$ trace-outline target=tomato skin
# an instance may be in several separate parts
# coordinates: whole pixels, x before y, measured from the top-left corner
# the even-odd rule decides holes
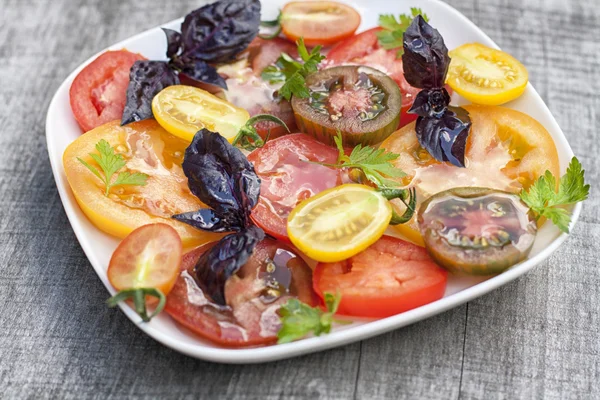
[[[192,304],[189,299],[190,290],[196,300],[205,296],[198,287],[190,274],[201,255],[216,243],[211,243],[197,248],[184,255],[181,267],[181,273],[174,287],[168,297],[165,310],[172,318],[198,335],[220,346],[238,348],[273,344],[277,341],[275,326],[270,327],[271,334],[261,336],[261,331],[255,325],[256,319],[251,315],[253,310],[246,307],[252,303],[245,297],[256,281],[246,279],[255,269],[254,265],[268,258],[272,259],[276,249],[282,249],[291,253],[295,254],[289,246],[271,239],[265,239],[257,245],[249,262],[238,272],[236,276],[229,279],[225,287],[228,303],[232,301],[239,302],[240,307],[238,315],[231,307],[221,307],[207,303],[203,305]],[[298,256],[291,267],[292,277],[292,283],[299,299],[308,304],[313,305],[317,304],[317,297],[311,287],[311,270]],[[283,304],[290,296],[281,296],[273,305]],[[241,325],[246,329],[245,334],[240,334]],[[248,319],[245,321],[238,321],[239,316]],[[279,322],[279,316],[272,314],[276,318]],[[240,275],[246,275],[239,279]]]
[[[421,306],[442,298],[445,292],[448,273],[434,263],[423,248],[400,239],[384,236],[380,240],[366,250],[347,260],[335,263],[319,263],[314,271],[313,286],[318,295],[323,299],[325,292],[334,293],[338,290],[342,297],[337,313],[345,315],[374,318],[382,318],[398,314]]]
[[[255,170],[261,181],[261,194],[258,205],[252,210],[251,219],[270,235],[278,239],[289,242],[287,231],[287,217],[297,204],[306,199],[342,183],[343,171],[311,163],[312,162],[333,163],[337,161],[338,153],[335,149],[322,143],[307,135],[299,133],[284,136],[266,143],[264,147],[256,150],[247,157],[254,164]]]
[[[121,118],[126,101],[126,90],[129,83],[129,70],[136,61],[146,59],[142,56],[125,50],[109,51],[102,54],[83,69],[75,78],[70,88],[70,103],[74,116],[82,130],[86,132],[103,124]]]

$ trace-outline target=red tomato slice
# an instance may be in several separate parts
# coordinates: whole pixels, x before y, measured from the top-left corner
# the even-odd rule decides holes
[[[281,53],[286,53],[294,58],[298,57],[297,46],[294,44],[282,38],[276,38],[268,40],[257,37],[250,44],[248,48],[249,52],[249,59],[255,75],[259,76],[266,67],[274,64],[281,55]]]
[[[401,113],[400,126],[403,126],[415,120],[417,116],[413,114],[407,114],[414,101],[414,99],[420,90],[409,85],[404,76],[402,59],[397,58],[397,50],[386,50],[380,47],[378,41],[376,34],[382,28],[376,27],[349,38],[333,47],[327,56],[327,60],[334,65],[347,64],[357,64],[366,65],[379,70],[387,74],[397,83],[400,88],[402,96],[402,109]]]
[[[347,5],[332,1],[296,1],[287,3],[282,10],[281,24],[283,32],[288,39],[295,42],[298,38],[303,37],[307,46],[325,45],[329,45],[346,38],[352,35],[361,23],[361,15],[353,8]]]
[[[287,219],[289,214],[300,202],[317,194],[324,190],[332,188],[342,183],[343,174],[341,170],[331,168],[309,162],[335,163],[339,153],[333,148],[328,146],[305,134],[292,134],[267,142],[265,146],[252,152],[247,159],[254,164],[256,173],[261,179],[261,195],[258,203],[252,212],[252,220],[270,235],[282,240],[289,241],[287,233]]]
[[[129,72],[135,61],[146,59],[142,56],[125,50],[118,51],[106,51],[83,69],[75,78],[70,89],[70,102],[73,113],[82,130],[86,132],[105,123],[121,118],[126,101],[126,90],[129,83]]]
[[[444,295],[447,279],[447,272],[434,263],[423,248],[405,241],[384,235],[380,240],[361,253],[345,261],[334,263],[319,263],[315,269],[313,285],[316,292],[322,299],[325,292],[335,293],[339,291],[342,297],[338,312],[346,315],[377,318],[387,317],[407,311],[440,299]]]
[[[265,239],[257,245],[249,261],[232,277],[226,282],[225,293],[228,305],[220,306],[209,302],[195,282],[191,273],[200,255],[215,243],[200,247],[184,255],[182,263],[181,273],[174,287],[168,296],[165,311],[177,321],[195,333],[220,345],[228,347],[242,347],[271,344],[277,341],[276,334],[280,326],[280,320],[276,310],[291,297],[296,297],[307,304],[315,305],[317,299],[311,286],[312,272],[308,266],[289,246],[271,239]],[[269,263],[275,264],[275,271],[270,273],[266,270]],[[274,280],[281,290],[273,289]],[[285,288],[287,293],[281,294]]]

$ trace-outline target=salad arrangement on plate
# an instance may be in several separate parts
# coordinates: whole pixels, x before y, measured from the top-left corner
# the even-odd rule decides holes
[[[334,325],[348,323],[351,317],[385,318],[443,298],[448,274],[495,275],[526,259],[535,241],[538,227],[547,222],[568,233],[570,216],[567,206],[587,199],[589,191],[580,162],[574,157],[562,178],[554,140],[542,125],[526,114],[500,106],[522,95],[528,82],[528,72],[520,62],[504,52],[473,42],[449,51],[440,35],[420,8],[401,15],[380,15],[378,27],[356,34],[362,16],[350,6],[332,1],[289,2],[274,21],[261,21],[259,0],[220,0],[187,14],[179,31],[165,29],[167,61],[151,60],[126,50],[106,51],[79,73],[70,89],[71,109],[84,133],[64,151],[63,164],[72,192],[83,212],[99,230],[123,239],[110,259],[107,276],[118,293],[107,301],[112,306],[127,300],[145,322],[162,311],[198,335],[226,348],[283,343],[329,332]],[[462,107],[451,104],[453,94],[473,103]]]

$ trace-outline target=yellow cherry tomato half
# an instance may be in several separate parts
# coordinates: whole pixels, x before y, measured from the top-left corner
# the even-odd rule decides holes
[[[517,98],[523,94],[528,82],[528,72],[524,65],[510,55],[502,51],[490,48],[478,43],[469,43],[461,46],[449,52],[451,60],[446,82],[453,90],[468,100],[476,104],[489,105],[501,105]]]
[[[191,193],[181,166],[188,143],[168,133],[152,119],[120,126],[120,121],[114,121],[96,128],[79,137],[67,147],[63,155],[63,164],[66,176],[76,200],[82,210],[94,225],[106,233],[121,238],[125,237],[138,227],[148,224],[161,222],[171,226],[177,231],[185,246],[199,245],[218,239],[218,235],[200,231],[188,225],[172,219],[172,215],[207,207]],[[106,140],[115,150],[116,154],[121,154],[127,164],[119,172],[138,172],[149,175],[145,186],[124,185],[112,187],[106,197],[104,183],[78,160],[78,157],[96,168],[100,168],[89,154],[97,154],[96,145],[102,139]],[[112,176],[113,183],[117,176]]]
[[[287,229],[290,240],[299,249],[312,259],[322,262],[335,262],[347,259],[361,252],[379,239],[389,225],[392,215],[392,209],[389,201],[371,187],[358,184],[346,184],[322,192],[315,196],[300,203],[289,215]]]
[[[154,117],[163,128],[172,134],[190,142],[198,131],[204,128],[220,134],[225,137],[231,143],[240,129],[250,117],[248,111],[238,107],[204,90],[195,87],[182,85],[176,85],[165,88],[155,96],[152,102],[152,109]]]
[[[557,149],[549,132],[535,119],[521,112],[503,107],[475,105],[463,106],[469,113],[472,123],[471,131],[467,140],[466,153],[467,168],[461,168],[435,160],[426,150],[421,147],[416,136],[414,122],[397,131],[382,143],[381,148],[400,155],[393,163],[407,174],[404,183],[414,185],[417,192],[418,206],[436,193],[458,187],[485,187],[515,193],[528,188],[548,169],[554,176],[559,176],[559,161]],[[401,234],[414,243],[424,246],[415,216],[409,223],[394,226]],[[403,203],[393,199],[392,204],[399,214],[404,212]]]

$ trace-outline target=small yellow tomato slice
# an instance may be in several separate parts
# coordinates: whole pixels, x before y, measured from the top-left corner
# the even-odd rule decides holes
[[[501,105],[517,98],[523,94],[528,82],[528,72],[524,65],[510,55],[502,51],[490,48],[478,43],[471,43],[460,46],[449,53],[451,60],[446,82],[456,92],[468,100],[476,104],[489,105]]]
[[[388,226],[392,216],[392,208],[388,201],[378,192],[368,186],[357,184],[346,184],[322,192],[317,195],[302,202],[290,213],[287,227],[289,238],[296,247],[312,259],[322,262],[335,262],[347,259],[364,250],[380,238]]]
[[[249,113],[244,109],[238,107],[204,90],[192,86],[176,85],[165,88],[154,97],[152,104],[153,115],[159,124],[166,130],[172,134],[190,142],[198,131],[204,128],[219,133],[232,143],[239,130],[250,117]]]

